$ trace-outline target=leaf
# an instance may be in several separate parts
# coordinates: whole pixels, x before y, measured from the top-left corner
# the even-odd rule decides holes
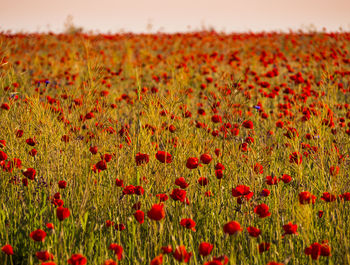
[[[83,231],[85,232],[88,218],[88,212],[85,212],[85,214],[81,216],[80,215],[80,220]]]

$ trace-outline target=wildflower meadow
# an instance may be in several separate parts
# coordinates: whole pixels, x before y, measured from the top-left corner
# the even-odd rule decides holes
[[[188,33],[120,34],[53,33],[23,34],[0,33],[0,265],[45,265],[182,264],[205,265],[350,264],[350,33],[304,32],[219,33],[212,30]]]

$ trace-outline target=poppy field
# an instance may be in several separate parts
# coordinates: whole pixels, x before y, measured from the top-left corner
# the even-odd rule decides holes
[[[175,34],[52,34],[0,34],[0,264],[58,265],[169,264],[217,265],[230,264],[268,265],[287,264],[350,264],[350,34],[345,32],[333,33],[320,32],[258,33],[223,34],[211,31]]]

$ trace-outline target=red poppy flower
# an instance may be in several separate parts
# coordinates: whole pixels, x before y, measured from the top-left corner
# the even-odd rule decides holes
[[[206,114],[204,109],[198,109],[197,113],[200,115],[205,116]]]
[[[254,237],[258,237],[261,233],[261,230],[259,228],[253,227],[247,227],[247,230],[250,236]]]
[[[299,137],[299,133],[298,132],[295,128],[291,127],[289,127],[288,126],[287,131],[284,135],[288,138],[291,139],[295,139],[293,138]]]
[[[233,235],[243,230],[238,222],[234,221],[229,221],[231,222],[226,223],[223,228],[224,232],[225,233],[231,235]]]
[[[117,265],[117,264],[114,260],[110,259],[108,260],[107,260],[102,264],[105,265]]]
[[[2,148],[6,147],[6,141],[4,140],[0,140],[0,148]],[[5,160],[6,160],[6,159],[5,158]]]
[[[121,260],[122,258],[123,251],[123,247],[115,243],[111,243],[109,246],[109,249],[114,251],[115,255],[117,256],[118,260]]]
[[[245,142],[248,144],[250,144],[254,143],[254,138],[253,138],[249,136],[245,138]]]
[[[255,193],[251,192],[249,187],[244,185],[239,185],[235,188],[232,188],[232,193],[233,197],[240,197],[244,196],[248,201],[254,194]]]
[[[150,210],[147,213],[148,218],[150,218],[152,220],[159,221],[165,217],[164,205],[162,204],[154,204]]]
[[[22,163],[20,159],[16,158],[13,158],[13,163],[16,168],[21,168],[21,163]]]
[[[202,186],[206,186],[208,183],[208,179],[205,177],[201,177],[198,179],[198,183]]]
[[[27,168],[26,170],[22,171],[22,174],[26,177],[31,180],[34,180],[36,173],[35,169],[31,168]]]
[[[142,165],[143,164],[147,164],[149,161],[149,156],[148,154],[138,153],[137,152],[135,159],[137,167],[138,166]]]
[[[278,184],[278,180],[276,176],[272,177],[273,176],[266,176],[266,180],[265,180],[267,185],[276,185]]]
[[[0,161],[4,161],[7,160],[8,157],[6,153],[2,151],[0,151]]]
[[[299,234],[297,232],[297,225],[295,224],[290,223],[292,222],[287,223],[289,224],[283,225],[284,232],[283,236],[287,234],[297,234],[295,235]]]
[[[213,248],[213,245],[207,242],[202,242],[201,244],[200,242],[199,249],[199,254],[203,256],[207,256],[210,255],[211,252]]]
[[[317,260],[319,257],[321,253],[321,246],[318,242],[314,243],[310,246],[306,248],[305,249],[304,251],[306,255],[311,255],[311,256],[313,260]]]
[[[204,164],[209,164],[211,162],[212,158],[210,154],[202,154],[200,157],[200,161]]]
[[[223,177],[223,171],[221,170],[215,170],[215,174],[217,178],[218,179],[222,179]]]
[[[114,225],[114,224],[115,223],[110,220],[106,220],[105,225],[106,223],[106,227],[110,227]]]
[[[265,204],[261,204],[257,206],[256,206],[254,210],[254,214],[255,213],[261,218],[267,217],[271,215],[271,213],[269,211],[269,207]]]
[[[163,254],[167,254],[172,253],[173,250],[171,245],[167,245],[169,246],[165,246],[161,247],[162,252]]]
[[[120,224],[117,224],[114,226],[115,230],[120,231],[122,231],[126,229],[125,225],[122,223],[118,223]]]
[[[336,200],[337,196],[335,195],[333,195],[328,192],[324,192],[321,198],[321,200],[322,200],[326,202],[332,202]]]
[[[54,225],[51,223],[47,223],[46,226],[49,230],[53,230],[54,229]]]
[[[320,219],[323,215],[325,213],[321,210],[317,212],[319,213],[317,214]]]
[[[276,261],[271,261],[266,264],[268,265],[284,265],[284,263],[274,262]]]
[[[186,167],[190,169],[194,169],[197,168],[199,164],[198,165],[198,161],[199,163],[198,158],[194,157],[189,157],[191,158],[188,158],[186,165]]]
[[[307,255],[311,255],[311,256],[313,260],[317,260],[319,257],[320,256],[330,256],[331,254],[331,250],[327,243],[323,243],[321,244],[316,242],[309,246],[310,247],[305,248],[304,253]]]
[[[62,221],[70,216],[70,212],[68,208],[60,207],[59,206],[56,210],[56,214],[58,219],[61,221]]]
[[[161,254],[159,255],[153,259],[152,260],[150,263],[150,265],[161,265],[163,262],[163,255]]]
[[[184,202],[184,201],[186,197],[186,191],[181,189],[176,189],[178,188],[174,189],[173,188],[172,194],[171,192],[170,196],[173,200],[178,201]]]
[[[316,199],[316,196],[312,195],[310,192],[306,191],[304,192],[300,192],[299,195],[299,201],[301,205],[302,203],[302,205],[311,203],[314,204]]]
[[[22,181],[23,186],[27,187],[28,185],[28,179],[27,178],[23,178]]]
[[[59,188],[62,189],[66,188],[67,184],[66,181],[62,180],[58,182]]]
[[[101,159],[108,163],[112,160],[112,155],[110,154],[105,154],[102,156],[101,154]]]
[[[298,164],[298,165],[302,163],[302,155],[298,152],[294,152],[290,155],[289,156],[289,162],[292,163]]]
[[[123,190],[123,194],[126,195],[130,195],[135,194],[135,191],[136,187],[132,185],[128,185],[130,186],[126,186]]]
[[[12,172],[13,168],[13,163],[11,161],[7,161],[7,164],[6,161],[0,161],[0,166],[2,167],[3,171],[10,172]]]
[[[116,181],[116,186],[121,187],[125,186],[124,185],[123,180],[116,178],[115,183]]]
[[[258,174],[263,174],[264,170],[263,171],[263,166],[261,164],[257,163],[256,163],[253,168],[255,173]]]
[[[215,257],[214,255],[213,260],[214,261],[218,261],[223,262],[221,263],[225,265],[228,264],[229,260],[229,258],[225,255],[221,255],[223,256]]]
[[[219,163],[217,163],[215,167],[215,170],[224,170],[225,168],[225,166],[223,164]]]
[[[189,185],[190,184],[186,183],[186,181],[184,177],[180,177],[175,180],[175,185],[176,185],[182,188],[183,189],[187,188]]]
[[[329,245],[328,246],[328,241],[326,240],[327,241],[323,241],[321,245],[321,256],[323,256],[327,257],[331,256],[331,249]]]
[[[134,214],[135,219],[141,224],[144,223],[144,212],[140,210],[137,210]]]
[[[169,131],[173,133],[176,131],[176,127],[174,125],[170,125],[168,128]]]
[[[238,136],[239,134],[239,130],[240,132],[239,128],[232,128],[230,131],[233,136]]]
[[[47,251],[38,251],[40,252],[36,252],[36,257],[40,260],[42,261],[53,260],[54,258],[53,254],[52,254]]]
[[[283,128],[284,124],[284,122],[279,120],[279,121],[276,122],[276,127],[279,128]]]
[[[209,83],[212,83],[213,82],[213,78],[211,76],[207,76],[209,77],[206,77],[206,81]]]
[[[268,197],[270,195],[270,191],[267,189],[263,189],[261,193],[259,194],[263,197]]]
[[[96,154],[98,151],[98,147],[96,146],[91,146],[89,149],[89,150],[91,153],[92,154]]]
[[[17,130],[16,133],[16,137],[19,138],[23,136],[23,130]]]
[[[162,202],[167,201],[168,200],[168,196],[165,194],[157,194],[156,197],[158,197],[161,203]]]
[[[195,227],[196,225],[195,221],[191,220],[193,219],[187,218],[189,219],[183,219],[180,221],[180,225],[188,229],[191,229],[192,231],[196,231]]]
[[[222,121],[222,117],[218,115],[213,115],[211,118],[212,122],[215,123],[221,123]]]
[[[44,241],[47,234],[46,233],[46,232],[40,229],[38,229],[30,233],[30,237],[35,241],[40,242],[40,241],[42,242]]]
[[[284,174],[283,174],[281,178],[278,179],[281,180],[286,184],[290,182],[291,182],[292,179],[290,175]]]
[[[335,176],[338,175],[339,171],[340,170],[338,166],[331,166],[330,169],[330,174],[331,176]]]
[[[106,170],[107,168],[107,164],[105,160],[102,160],[97,163],[96,164],[96,168],[100,171]]]
[[[254,125],[253,127],[253,122],[249,120],[245,120],[242,124],[243,127],[249,129],[253,129]]]
[[[143,195],[144,194],[144,190],[142,186],[136,186],[135,189],[135,194],[138,195]]]
[[[339,195],[340,199],[344,200],[345,201],[350,201],[350,192],[346,192],[346,193]]]
[[[56,206],[60,207],[64,205],[64,204],[63,200],[59,199],[55,199],[52,201],[52,205],[53,204]]]
[[[90,112],[85,115],[85,119],[92,119],[94,116],[95,115],[91,112]]]
[[[87,264],[87,259],[81,254],[73,254],[70,259],[67,260],[68,264],[75,265],[83,265]]]
[[[26,143],[31,146],[35,146],[36,142],[33,138],[28,138],[27,140],[26,138]]]
[[[312,139],[312,135],[309,133],[308,132],[305,136],[306,139],[311,140]]]
[[[171,154],[168,153],[164,151],[158,151],[155,156],[157,160],[163,163],[170,163],[172,162],[172,158]]]
[[[2,252],[3,252],[8,255],[14,255],[13,249],[11,245],[10,244],[6,244],[8,245],[5,245],[1,248]]]
[[[188,263],[192,255],[192,252],[187,253],[185,246],[181,245],[176,248],[173,254],[174,258],[178,261]]]
[[[247,152],[248,150],[248,143],[245,142],[241,144],[240,145],[239,147],[242,152]]]
[[[259,251],[259,253],[262,253],[269,250],[270,248],[270,243],[262,242],[264,243],[260,243],[258,247]]]

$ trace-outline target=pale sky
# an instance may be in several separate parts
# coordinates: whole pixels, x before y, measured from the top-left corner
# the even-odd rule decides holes
[[[122,30],[136,32],[147,32],[147,24],[153,24],[152,31],[156,31],[160,29],[165,32],[174,32],[201,29],[202,26],[208,27],[212,26],[218,31],[253,31],[272,30],[307,29],[312,23],[320,31],[324,26],[329,31],[338,31],[340,26],[344,31],[350,31],[350,0],[147,0],[98,0],[0,0],[0,31],[10,30],[31,32],[36,31],[50,31],[61,32],[64,28],[64,23],[68,15],[73,16],[73,21],[76,26],[81,26],[85,29],[103,32],[116,32]]]

